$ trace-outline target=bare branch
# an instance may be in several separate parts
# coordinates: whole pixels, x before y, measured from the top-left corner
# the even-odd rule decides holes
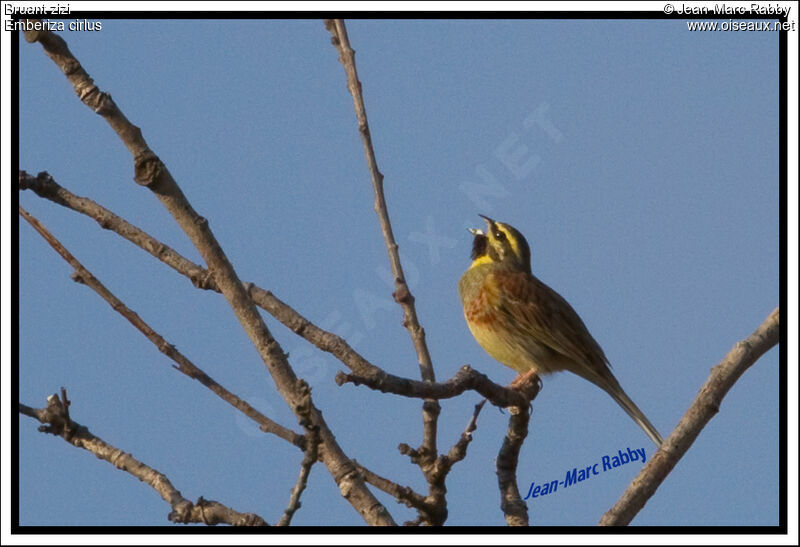
[[[501,496],[501,508],[509,526],[528,526],[529,522],[526,503],[521,498],[516,479],[516,472],[520,450],[528,431],[529,415],[528,409],[524,409],[519,412],[510,415],[507,433],[496,461],[499,488]]]
[[[298,390],[299,382],[278,342],[274,339],[211,230],[208,221],[195,211],[165,165],[148,146],[139,128],[130,123],[108,94],[100,91],[69,50],[63,38],[49,31],[25,31],[25,37],[28,42],[38,41],[48,55],[68,78],[82,102],[104,118],[121,139],[134,158],[135,173],[134,180],[151,191],[174,218],[195,246],[213,274],[216,282],[268,370],[279,392],[296,415],[301,396]],[[369,525],[396,525],[389,513],[368,489],[339,445],[320,412],[312,406],[311,413],[314,423],[319,429],[323,447],[321,452],[323,461],[339,487],[341,493]]]
[[[472,440],[472,433],[477,429],[477,418],[488,399],[483,399],[475,406],[473,414],[460,438],[451,448],[447,454],[440,455],[435,461],[431,476],[435,481],[444,485],[444,480],[454,464],[464,459],[466,455],[467,449]],[[399,451],[403,454],[411,458],[412,463],[418,463],[420,456],[419,451],[412,448],[403,442],[398,447]]]
[[[642,469],[613,507],[603,515],[599,523],[602,526],[623,526],[629,524],[688,450],[703,428],[719,410],[723,398],[743,373],[780,340],[780,313],[777,307],[756,330],[745,339],[737,343],[721,362],[712,368],[710,376],[677,426],[646,465]]]
[[[483,398],[475,407],[473,415],[464,431],[457,442],[451,448],[447,456],[440,456],[437,463],[440,467],[439,473],[447,474],[454,464],[462,460],[466,457],[467,449],[473,438],[472,434],[477,428],[477,419],[487,400]]]
[[[358,78],[354,53],[350,45],[344,21],[340,19],[325,22],[333,37],[333,41],[339,53],[339,60],[345,68],[348,88],[353,98],[355,111],[375,197],[375,211],[378,216],[390,261],[395,283],[394,299],[402,306],[404,314],[404,325],[410,333],[418,358],[423,380],[433,382],[435,378],[428,349],[425,340],[425,333],[419,323],[414,304],[414,298],[407,285],[390,221],[383,188],[383,175],[378,168],[369,128],[362,91],[362,86]]]
[[[495,405],[503,408],[515,406],[527,406],[532,398],[516,389],[504,387],[491,381],[487,376],[473,369],[468,365],[463,365],[452,378],[442,383],[431,383],[413,380],[393,375],[377,369],[375,373],[365,376],[360,376],[353,374],[347,374],[341,371],[336,375],[336,384],[341,385],[348,383],[352,383],[356,385],[364,385],[378,391],[414,398],[446,399],[455,397],[468,390],[473,390],[479,393]]]
[[[530,404],[509,408],[510,417],[508,429],[496,461],[498,483],[501,496],[501,508],[509,526],[528,526],[529,522],[528,518],[527,507],[520,495],[517,483],[516,473],[521,447],[528,433],[528,428],[530,413]],[[533,400],[540,390],[541,383],[538,375],[533,375],[517,387],[529,397],[529,401]]]
[[[419,511],[419,518],[415,521],[409,522],[405,525],[416,525],[425,523],[434,526],[440,526],[444,524],[448,516],[448,511],[444,496],[446,489],[445,481],[454,464],[466,458],[467,448],[472,439],[472,434],[477,427],[477,418],[488,399],[484,399],[476,405],[472,416],[456,444],[452,446],[448,453],[439,455],[426,471],[426,477],[429,483],[431,493],[426,500],[426,506]],[[409,448],[409,455],[413,454],[409,446],[400,446],[402,453],[404,448]],[[419,452],[413,451],[417,456]],[[436,495],[439,491],[442,495]],[[415,461],[414,456],[411,461]]]
[[[197,380],[221,398],[258,423],[262,431],[274,434],[301,448],[305,446],[303,437],[273,421],[219,384],[193,363],[171,344],[155,331],[135,312],[130,309],[109,290],[66,249],[40,222],[19,205],[19,213],[51,246],[74,270],[73,279],[85,285],[93,290],[110,305],[112,309],[123,316],[164,354],[177,364],[174,368],[193,379]]]
[[[402,308],[404,316],[403,324],[408,330],[418,358],[422,381],[429,382],[436,381],[429,351],[425,339],[425,332],[419,323],[414,302],[414,298],[406,282],[398,251],[398,246],[394,238],[383,189],[384,177],[378,168],[369,128],[362,90],[355,63],[355,52],[350,46],[344,19],[334,19],[325,21],[326,27],[332,34],[332,41],[339,53],[339,60],[346,71],[348,88],[353,98],[354,107],[375,197],[374,209],[378,216],[389,257],[395,285],[394,298]],[[440,407],[436,400],[430,399],[423,404],[423,439],[419,450],[421,454],[421,468],[425,474],[437,455],[437,424]],[[443,498],[444,491],[436,493]]]
[[[378,475],[354,460],[353,460],[361,475],[365,481],[388,494],[393,496],[400,502],[411,508],[414,508],[427,513],[430,509],[427,498],[415,492],[411,487],[405,486],[401,486],[394,482]]]
[[[485,376],[467,366],[463,366],[448,382],[434,384],[401,378],[384,373],[380,377],[360,378],[339,372],[336,379],[339,384],[350,382],[357,384],[363,383],[376,390],[412,397],[451,398],[469,389],[474,389],[498,406],[509,407],[511,415],[507,434],[497,459],[497,469],[501,498],[501,507],[510,525],[528,525],[527,506],[520,496],[516,479],[516,471],[520,449],[527,434],[530,402],[538,395],[540,384],[538,376],[532,376],[524,383],[513,389],[503,387],[493,383]],[[432,489],[445,489],[444,480],[455,462],[460,461],[466,453],[466,448],[476,427],[477,417],[485,401],[476,405],[474,414],[460,440],[450,451],[448,455],[439,456],[430,466],[425,475]],[[421,513],[417,523],[424,522],[433,525],[442,525],[447,516],[446,504],[444,499],[431,494],[424,501],[422,506],[413,504]],[[400,444],[400,452],[411,457],[412,463],[420,464],[421,453],[405,444]]]
[[[189,278],[196,287],[220,292],[208,271],[190,261],[168,246],[88,198],[77,196],[61,186],[45,171],[34,177],[21,170],[19,176],[19,190],[31,189],[38,195],[96,220],[101,227],[112,230]],[[382,370],[373,365],[356,352],[339,336],[321,329],[303,317],[268,291],[251,285],[249,291],[255,302],[287,326],[321,349],[330,352],[352,369],[369,374],[381,374]],[[225,395],[227,391],[187,359],[184,363],[174,368],[198,380],[259,424],[263,431],[276,434],[302,449],[305,445],[304,437],[271,421],[233,394]],[[366,481],[382,490],[390,482],[354,461],[354,465]],[[174,347],[166,343],[157,343],[159,349],[165,348],[177,352]],[[109,302],[117,311],[124,310],[124,306]],[[89,273],[83,276],[90,279],[94,276]],[[424,502],[425,497],[415,494]],[[393,495],[394,490],[387,492]]]
[[[35,177],[23,171],[19,171],[18,188],[22,190],[31,189],[39,196],[92,218],[103,228],[111,230],[149,253],[189,279],[198,288],[222,293],[210,272],[189,260],[167,245],[88,198],[78,196],[61,186],[46,172],[41,172]],[[269,313],[287,327],[320,349],[333,355],[349,368],[359,374],[371,374],[378,368],[360,355],[342,338],[332,333],[319,328],[269,291],[249,283],[245,283],[251,297],[256,304]]]
[[[305,488],[311,465],[320,457],[318,449],[319,437],[317,430],[312,427],[308,427],[306,436],[299,435],[274,422],[217,383],[153,330],[134,312],[129,309],[109,291],[78,261],[66,249],[38,220],[20,206],[20,213],[76,271],[75,278],[94,290],[115,310],[126,318],[164,353],[178,364],[175,369],[201,382],[216,394],[259,424],[261,430],[268,433],[273,433],[305,451],[305,455],[301,467],[301,472],[286,511],[278,526],[288,526],[295,511],[300,507],[299,498]],[[20,403],[20,412],[44,422],[58,423],[60,413],[55,415],[43,414],[44,410],[33,409]],[[306,382],[302,382],[301,391],[305,396],[298,410],[303,417],[302,422],[309,426],[310,392]],[[379,477],[354,461],[358,472],[369,477]],[[211,507],[207,502],[203,509],[206,516]],[[68,421],[59,427],[66,429],[70,426]],[[196,507],[203,501],[201,497]],[[380,488],[382,483],[374,484]],[[66,402],[66,393],[62,395]]]
[[[471,388],[490,398],[495,405],[503,407],[523,405],[526,399],[516,392],[493,383],[485,376],[467,367],[458,372],[455,377],[443,384],[428,384],[387,374],[357,353],[339,336],[321,329],[309,321],[268,291],[247,283],[250,295],[257,304],[299,335],[323,350],[330,352],[357,374],[348,376],[341,372],[337,377],[337,383],[365,384],[381,391],[422,398],[429,397],[443,398],[454,397]],[[88,198],[77,196],[61,186],[47,173],[43,172],[34,177],[23,171],[19,172],[19,190],[32,190],[39,196],[92,218],[102,227],[113,231],[151,254],[191,280],[199,288],[220,292],[207,270],[185,258],[176,251]],[[453,463],[463,459],[479,411],[480,403],[465,432],[447,455],[439,455],[429,467],[431,481],[444,486],[444,480]],[[397,497],[402,500],[413,499],[411,506],[427,511],[429,518],[433,514],[423,495]],[[368,472],[361,474],[369,483],[381,489],[392,481],[381,478],[372,481],[376,474]],[[415,464],[419,464],[421,459],[420,451],[403,444],[401,452],[410,456]],[[384,491],[393,495],[408,487],[397,486]]]
[[[289,503],[282,516],[276,526],[289,526],[292,518],[294,514],[301,506],[300,498],[307,485],[307,481],[311,468],[318,458],[318,437],[316,436],[307,436],[309,446],[305,453],[296,485],[292,490]]]
[[[165,475],[139,461],[131,455],[107,443],[90,432],[88,428],[70,419],[67,409],[69,405],[65,389],[61,388],[61,399],[55,394],[47,398],[47,408],[36,409],[20,404],[18,412],[36,419],[45,425],[39,427],[39,431],[59,436],[72,445],[86,450],[137,478],[154,489],[173,508],[168,516],[169,520],[176,523],[201,523],[209,525],[226,524],[234,526],[268,526],[263,518],[253,513],[240,513],[216,501],[206,500],[201,496],[194,504],[182,496]]]

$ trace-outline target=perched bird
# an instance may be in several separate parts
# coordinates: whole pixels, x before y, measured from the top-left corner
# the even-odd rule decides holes
[[[488,230],[470,229],[474,236],[471,265],[460,279],[458,288],[468,326],[476,340],[491,357],[521,374],[512,385],[535,374],[545,374],[566,370],[588,380],[606,391],[658,446],[663,442],[661,435],[624,391],[610,370],[607,358],[578,315],[566,300],[532,274],[530,248],[522,234],[511,226],[480,215],[486,222]]]

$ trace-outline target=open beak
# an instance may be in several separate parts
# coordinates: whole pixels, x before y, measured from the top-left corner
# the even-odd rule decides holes
[[[495,223],[493,219],[481,214],[478,215],[486,221],[488,231],[491,231],[492,227]],[[474,235],[486,235],[486,231],[485,233],[482,229],[468,228],[469,232]]]
[[[486,215],[479,214],[480,217],[483,218],[486,223],[487,227],[487,232],[485,232],[485,233],[481,231],[482,234],[488,233],[492,231],[495,224],[496,224],[494,220],[489,217],[485,216]]]

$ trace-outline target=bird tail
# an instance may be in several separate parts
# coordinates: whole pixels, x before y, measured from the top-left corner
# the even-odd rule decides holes
[[[660,447],[663,442],[663,438],[645,415],[624,391],[619,383],[609,370],[607,374],[593,382],[606,391],[619,405],[642,429],[655,444]]]
[[[643,430],[659,448],[663,442],[663,438],[657,430],[644,414],[637,406],[620,387],[618,391],[607,390],[610,395]]]

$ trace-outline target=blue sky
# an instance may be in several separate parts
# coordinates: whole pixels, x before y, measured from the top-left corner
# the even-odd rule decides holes
[[[482,225],[478,212],[509,223],[525,234],[532,248],[534,273],[572,303],[605,351],[620,382],[665,437],[676,424],[717,362],[779,304],[778,99],[778,34],[759,32],[688,32],[685,21],[356,20],[347,22],[397,241],[439,379],[447,379],[466,363],[504,384],[515,376],[484,353],[467,331],[455,285],[469,262],[471,239],[465,228]],[[393,374],[419,378],[415,355],[392,295],[389,268],[343,69],[321,21],[103,21],[101,32],[63,32],[74,55],[142,133],[215,233],[242,279],[267,288],[317,324],[343,336],[365,357]],[[206,389],[172,369],[169,361],[90,290],[69,280],[70,268],[20,219],[19,234],[20,402],[38,407],[62,385],[69,390],[72,417],[108,442],[166,474],[185,497],[214,499],[275,523],[286,506],[303,454],[283,441],[266,435]],[[19,202],[40,220],[113,292],[212,377],[280,423],[300,430],[222,296],[197,290],[163,264],[86,218],[23,191]],[[778,350],[773,348],[731,389],[719,412],[632,524],[636,525],[774,525],[778,523]],[[62,185],[105,206],[199,263],[199,255],[150,191],[134,183],[132,158],[105,121],[81,104],[65,77],[36,44],[20,43],[20,168],[34,174],[45,169]],[[89,454],[37,431],[33,419],[19,417],[20,518],[23,525],[166,525],[169,508],[152,489]],[[333,383],[342,363],[316,350],[264,313],[268,325],[304,379],[346,453],[380,474],[425,493],[423,476],[396,448],[399,442],[417,446],[421,435],[420,402]],[[604,392],[567,373],[545,378],[517,470],[521,491],[630,448],[653,453],[653,444]],[[467,458],[448,476],[449,525],[503,525],[494,465],[509,416],[489,406],[482,412]],[[595,525],[641,468],[636,462],[527,503],[532,525]],[[323,465],[314,466],[295,525],[359,525],[363,522],[343,499]],[[442,402],[440,451],[448,449],[467,425],[477,393]],[[398,523],[415,517],[410,510],[378,492]]]

